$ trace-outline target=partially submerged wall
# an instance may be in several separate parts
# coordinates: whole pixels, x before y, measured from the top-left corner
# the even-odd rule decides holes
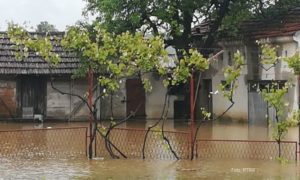
[[[146,111],[147,119],[158,119],[161,117],[163,109],[164,104],[165,96],[167,92],[167,88],[163,86],[162,80],[160,79],[155,79],[153,75],[152,77],[151,75],[147,78],[149,78],[151,82],[153,87],[152,91],[147,93],[146,96]],[[170,103],[168,107],[168,118],[174,118],[174,100],[176,100],[178,98],[174,95],[169,95],[169,103]]]
[[[253,107],[253,104],[249,106],[249,97],[248,93],[249,89],[248,84],[249,80],[259,82],[267,80],[271,81],[276,80],[290,81],[295,85],[289,88],[287,95],[285,97],[285,101],[288,102],[287,107],[288,111],[298,109],[299,90],[299,86],[297,78],[293,73],[293,72],[284,61],[279,61],[275,66],[270,68],[271,65],[264,65],[264,69],[259,63],[259,48],[254,44],[244,44],[240,42],[225,42],[223,45],[225,50],[222,57],[219,59],[218,63],[213,64],[213,67],[209,70],[214,69],[215,73],[211,73],[205,78],[211,78],[212,80],[213,92],[219,91],[218,94],[213,95],[213,112],[216,117],[224,112],[230,104],[230,102],[224,98],[220,92],[219,84],[225,79],[222,70],[229,64],[229,55],[233,56],[233,53],[238,50],[245,56],[245,64],[243,67],[242,73],[238,80],[238,87],[233,97],[235,104],[223,117],[238,120],[248,120],[249,107],[254,108],[261,108],[259,107]],[[300,46],[289,38],[276,38],[270,40],[273,44],[278,46],[278,55],[284,57],[291,56],[295,54]]]
[[[17,99],[16,92],[16,82],[12,80],[0,80],[0,118],[12,118],[16,116],[17,114],[17,108],[16,97]]]
[[[51,84],[49,81],[47,84],[47,111],[46,118],[54,119],[73,120],[87,120],[87,119],[89,112],[85,104],[77,97],[65,94],[62,94],[56,90],[52,88]],[[61,80],[55,80],[54,83],[54,87],[58,89],[63,92],[76,94],[85,97],[87,90],[87,85],[86,81],[82,80],[59,79]]]
[[[223,73],[223,69],[227,67],[228,65],[233,63],[233,58],[234,54],[238,49],[244,56],[245,64],[242,68],[241,74],[237,81],[238,87],[235,91],[233,97],[234,104],[230,110],[225,114],[224,114],[223,118],[236,120],[247,121],[248,117],[248,82],[247,84],[248,65],[252,63],[249,60],[248,49],[244,45],[239,42],[237,42],[225,49],[223,54],[219,57],[218,62],[214,63],[212,68],[215,70],[213,73],[211,71],[209,75],[206,75],[212,79],[212,89],[213,109],[213,113],[214,117],[218,117],[224,113],[231,104],[231,103],[228,99],[224,97],[220,89],[220,85],[225,79]]]

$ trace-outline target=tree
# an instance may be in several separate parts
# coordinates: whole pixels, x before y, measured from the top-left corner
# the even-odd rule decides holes
[[[289,127],[297,126],[300,122],[299,110],[294,110],[290,113],[289,117],[286,117],[288,103],[284,101],[285,96],[288,92],[288,89],[293,86],[290,82],[286,82],[283,87],[279,88],[279,84],[275,82],[270,85],[265,89],[259,90],[265,102],[267,102],[268,106],[267,108],[273,108],[275,111],[275,123],[270,123],[273,127],[273,138],[277,141],[278,145],[278,159],[283,162],[286,160],[281,157],[282,154],[281,149],[281,142],[287,132]],[[300,59],[299,52],[296,52],[293,56],[289,57],[282,58],[282,57],[276,55],[277,47],[272,46],[270,43],[265,43],[257,42],[260,46],[262,54],[260,56],[262,64],[267,64],[272,66],[269,67],[275,67],[279,61],[286,61],[289,67],[293,70],[296,75],[299,75]],[[270,68],[267,68],[266,71],[270,70]],[[267,114],[268,119],[269,121],[269,114]]]
[[[177,50],[190,48],[192,43],[197,41],[202,53],[206,56],[211,51],[206,48],[210,48],[218,37],[225,34],[233,35],[237,35],[237,28],[239,23],[249,18],[256,16],[265,16],[272,11],[278,13],[276,9],[285,10],[298,4],[300,0],[278,0],[274,1],[264,0],[145,0],[141,1],[137,0],[87,0],[86,13],[91,13],[97,16],[99,21],[105,25],[109,31],[120,33],[128,30],[132,32],[139,30],[150,32],[156,35],[160,34],[164,37],[167,46],[173,46]],[[208,23],[200,31],[206,34],[202,36],[192,37],[192,27],[201,23]]]
[[[57,31],[57,30],[54,25],[50,24],[46,21],[43,21],[41,22],[37,25],[36,32],[43,33],[48,32],[52,32]]]

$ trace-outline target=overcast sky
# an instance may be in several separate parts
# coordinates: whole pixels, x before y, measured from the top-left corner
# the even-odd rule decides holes
[[[82,20],[83,16],[81,15],[82,11],[85,6],[85,2],[82,0],[0,0],[0,30],[2,31],[6,30],[7,26],[7,22],[13,21],[15,23],[22,24],[26,21],[29,27],[34,27],[42,21],[47,21],[51,24],[55,25],[58,30],[65,30],[66,25],[72,25],[78,20]]]

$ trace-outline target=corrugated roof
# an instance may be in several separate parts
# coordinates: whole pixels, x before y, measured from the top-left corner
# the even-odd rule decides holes
[[[5,32],[0,32],[0,74],[15,75],[28,74],[32,74],[41,75],[50,74],[49,66],[40,56],[33,52],[30,52],[28,57],[21,60],[16,59],[15,54],[16,50],[13,43],[9,39]],[[74,70],[79,67],[79,60],[74,52],[69,51],[65,50],[59,45],[55,39],[52,39],[53,47],[53,52],[57,53],[61,57],[60,62],[55,66],[53,66],[52,71],[53,74],[72,74]],[[50,34],[60,39],[65,34],[62,32],[54,32]],[[33,33],[31,34],[44,35],[41,33]]]

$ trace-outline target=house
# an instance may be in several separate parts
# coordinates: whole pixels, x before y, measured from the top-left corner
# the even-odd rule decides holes
[[[271,20],[261,20],[253,19],[243,22],[240,27],[240,31],[241,38],[224,38],[218,42],[218,47],[224,50],[223,55],[219,57],[218,61],[214,61],[209,70],[202,75],[202,87],[200,90],[200,101],[205,101],[205,106],[210,106],[215,118],[223,113],[230,104],[220,93],[209,96],[209,91],[215,92],[219,89],[219,85],[224,79],[222,69],[228,65],[232,64],[233,55],[238,49],[244,56],[245,60],[245,64],[242,70],[242,73],[238,80],[238,87],[233,98],[235,102],[234,106],[225,114],[224,118],[247,121],[251,124],[267,124],[266,115],[274,116],[274,111],[269,108],[257,90],[265,88],[274,81],[279,82],[279,89],[285,81],[291,80],[295,86],[289,89],[285,99],[289,102],[288,106],[289,110],[299,109],[299,86],[298,77],[294,75],[293,71],[289,69],[286,62],[281,61],[273,67],[269,65],[262,65],[259,59],[260,51],[256,41],[264,41],[278,47],[277,55],[284,57],[291,56],[300,51],[300,7],[291,10],[286,14],[275,17]],[[194,29],[194,36],[204,34],[201,31],[202,26],[196,26]]]
[[[35,53],[30,53],[28,57],[21,60],[16,59],[13,44],[9,40],[5,32],[0,33],[0,119],[15,119],[32,120],[33,118],[55,120],[79,121],[88,119],[89,111],[85,104],[79,98],[61,93],[51,87],[51,79],[52,77],[54,87],[64,92],[77,94],[83,96],[86,94],[88,87],[86,79],[72,79],[72,74],[79,66],[79,60],[75,53],[63,49],[59,44],[54,42],[54,52],[60,55],[61,59],[60,63],[52,68],[51,73],[48,64]],[[116,119],[122,119],[135,111],[135,118],[150,119],[156,119],[160,118],[164,104],[164,99],[167,89],[163,85],[162,81],[157,74],[153,73],[147,75],[151,82],[153,87],[152,91],[148,93],[144,91],[143,86],[139,78],[133,77],[122,81],[120,90],[111,95],[101,99],[97,105],[97,118],[108,119],[112,117]],[[184,115],[182,107],[185,107],[183,103],[184,98],[183,93],[178,93],[176,89],[170,96],[170,105],[168,117],[173,118],[175,113],[174,106],[180,116]],[[96,85],[94,89],[94,98],[100,94],[100,88]],[[174,49],[168,49],[170,58],[175,58],[175,53]],[[64,32],[53,32],[51,35],[61,38]]]
[[[51,86],[49,66],[44,60],[34,53],[30,53],[28,57],[21,60],[16,60],[13,45],[9,40],[5,32],[1,32],[0,35],[0,118],[5,120],[12,119],[31,119],[35,118],[42,119],[69,120],[82,120],[87,118],[89,112],[80,99],[67,95],[63,95],[52,88]],[[73,80],[71,76],[73,72],[79,65],[79,59],[71,52],[63,50],[61,46],[55,45],[54,51],[61,56],[61,61],[58,65],[54,67],[52,71],[54,86],[64,92],[73,93],[83,95],[87,90],[87,85],[86,80],[82,79]],[[51,34],[61,38],[64,33],[58,32]]]

